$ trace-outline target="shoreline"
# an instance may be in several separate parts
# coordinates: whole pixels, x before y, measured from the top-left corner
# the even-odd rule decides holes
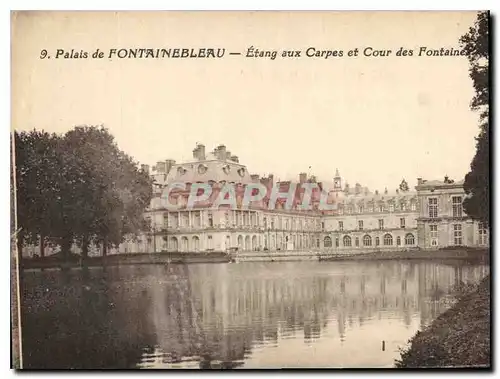
[[[312,251],[243,252],[234,254],[227,254],[223,252],[199,253],[142,253],[109,255],[105,257],[89,257],[85,263],[81,262],[78,257],[66,262],[49,257],[36,259],[23,259],[21,263],[22,270],[31,269],[43,269],[58,268],[62,269],[86,267],[134,265],[194,264],[199,263],[219,263],[262,262],[307,261],[332,262],[337,261],[354,261],[415,260],[438,261],[453,261],[468,262],[478,264],[489,264],[489,249],[444,249],[439,250],[389,251],[380,251],[357,254],[348,254],[336,255],[324,252]]]
[[[436,318],[429,326],[418,332],[408,341],[410,345],[408,349],[401,351],[401,357],[395,363],[395,368],[455,368],[459,367],[476,368],[486,368],[491,369],[490,338],[490,275],[487,275],[475,289],[461,297],[456,304]]]

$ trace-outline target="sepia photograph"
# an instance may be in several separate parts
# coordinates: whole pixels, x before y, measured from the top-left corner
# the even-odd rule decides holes
[[[174,370],[354,369],[393,370],[431,368],[491,370],[490,239],[490,11],[14,11],[10,12],[11,74],[10,182],[11,368],[19,370],[149,369]]]

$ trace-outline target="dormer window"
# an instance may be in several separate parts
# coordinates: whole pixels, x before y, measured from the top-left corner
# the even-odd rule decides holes
[[[198,173],[201,174],[205,174],[207,171],[208,167],[206,165],[202,164],[200,164],[197,169]]]
[[[179,175],[183,175],[188,171],[185,168],[181,167],[180,166],[177,170],[177,171]]]
[[[245,169],[243,168],[241,168],[237,170],[238,174],[242,177],[244,177],[245,173]]]
[[[228,165],[224,165],[222,169],[225,174],[228,175],[229,175],[230,171],[230,166]]]

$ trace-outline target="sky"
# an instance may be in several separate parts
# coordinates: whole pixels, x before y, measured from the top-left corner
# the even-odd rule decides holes
[[[412,187],[418,178],[441,179],[446,175],[458,181],[467,173],[475,150],[474,138],[478,132],[478,115],[468,107],[474,94],[466,56],[441,57],[415,56],[422,45],[430,49],[459,48],[458,40],[474,23],[476,12],[450,12],[74,12],[23,12],[14,14],[12,20],[12,127],[19,130],[41,129],[62,134],[77,125],[105,125],[115,137],[119,147],[141,163],[153,165],[159,160],[174,159],[180,161],[191,158],[196,142],[204,143],[208,152],[222,143],[253,173],[264,175],[271,173],[281,180],[296,179],[301,171],[314,174],[321,180],[330,182],[338,168],[343,179],[353,185],[357,182],[374,190],[395,189],[404,177]],[[218,59],[107,59],[109,48],[226,48],[226,57]],[[302,50],[301,58],[247,58],[246,51],[250,47],[268,50]],[[92,52],[99,49],[107,55],[102,59],[55,59],[57,49]],[[343,50],[344,57],[317,58],[304,56],[309,47],[319,50]],[[388,57],[365,57],[362,53],[366,47],[394,52]],[[415,50],[414,57],[394,56],[399,47]],[[359,48],[359,57],[347,57],[347,51]],[[40,59],[43,48],[52,59]],[[239,56],[227,52],[241,52]]]

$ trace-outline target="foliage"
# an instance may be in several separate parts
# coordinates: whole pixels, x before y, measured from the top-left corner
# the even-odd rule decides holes
[[[491,362],[490,345],[490,277],[486,276],[478,286],[461,286],[461,292],[457,294],[458,303],[442,314],[427,327],[420,331],[409,341],[410,348],[400,350],[401,358],[396,360],[395,364],[396,368],[467,367],[489,367]],[[466,292],[469,288],[472,292]]]
[[[22,240],[26,242],[35,242],[39,236],[46,236],[48,240],[60,244],[63,253],[67,256],[71,245],[75,240],[82,248],[83,255],[86,256],[89,243],[117,245],[128,235],[136,234],[145,229],[145,224],[142,214],[152,198],[151,180],[148,175],[137,168],[138,164],[118,148],[112,135],[103,127],[78,126],[62,136],[36,131],[15,133],[16,143],[16,175],[17,183],[18,227],[22,227],[24,232]]]
[[[402,192],[406,192],[409,191],[409,187],[407,182],[403,179],[399,186],[399,188]]]
[[[476,153],[471,163],[471,171],[465,176],[464,190],[468,195],[464,202],[464,209],[470,216],[489,225],[490,194],[489,181],[489,162],[490,158],[489,135],[489,33],[489,12],[480,12],[474,25],[460,40],[461,44],[467,54],[470,66],[469,72],[475,91],[475,95],[471,103],[471,109],[480,112],[480,131],[476,139]]]
[[[57,173],[59,169],[58,162],[56,155],[59,137],[53,134],[33,130],[35,131],[15,133],[16,194],[17,200],[17,227],[20,231],[17,236],[20,244],[24,242],[36,243],[38,236],[47,236],[57,221],[58,213],[54,207],[54,196],[57,192]]]

